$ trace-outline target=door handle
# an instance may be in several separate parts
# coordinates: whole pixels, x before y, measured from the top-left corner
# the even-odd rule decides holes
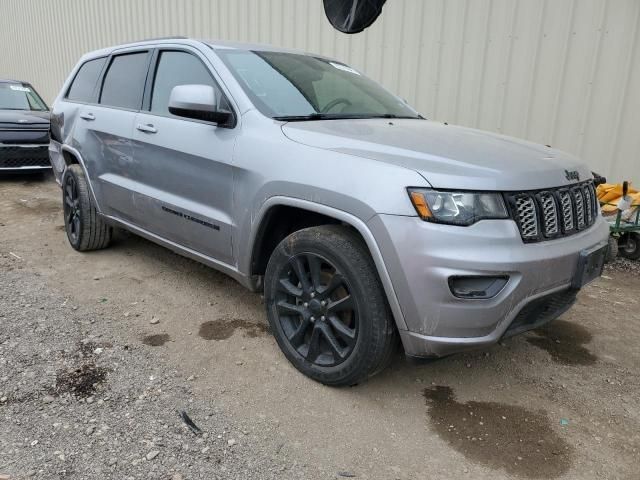
[[[91,113],[87,113],[85,114],[81,114],[80,117],[81,118],[87,121],[94,121],[96,117]]]
[[[151,124],[137,124],[136,129],[142,132],[146,133],[150,133],[152,134],[157,133],[157,129]]]

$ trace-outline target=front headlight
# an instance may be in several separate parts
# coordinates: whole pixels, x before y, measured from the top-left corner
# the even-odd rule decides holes
[[[501,219],[508,218],[508,213],[502,196],[498,193],[490,193],[455,191],[440,191],[422,188],[407,188],[410,198],[418,214],[422,220],[463,226],[468,226],[484,219]]]

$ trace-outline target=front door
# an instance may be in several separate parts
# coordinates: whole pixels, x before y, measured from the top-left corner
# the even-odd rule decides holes
[[[168,104],[171,91],[176,85],[199,84],[211,85],[216,89],[221,102],[227,102],[202,57],[196,52],[181,50],[160,50],[155,57],[145,108],[135,118],[133,136],[133,163],[131,171],[135,173],[135,223],[140,227],[164,238],[228,264],[234,264],[231,239],[233,222],[230,216],[231,210],[233,173],[231,163],[236,130],[217,126],[210,123],[177,117],[169,113]]]

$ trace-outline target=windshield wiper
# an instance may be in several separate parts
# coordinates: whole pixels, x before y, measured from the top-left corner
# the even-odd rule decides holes
[[[404,115],[386,114],[381,114],[377,115],[368,115],[362,118],[376,118],[395,119],[423,119],[423,117],[419,116],[408,116]]]
[[[391,114],[339,114],[317,113],[311,113],[313,114],[303,115],[280,116],[272,117],[276,120],[283,121],[304,121],[327,120],[352,119],[372,119],[376,118],[395,119],[418,119],[423,118],[418,116],[403,116]]]
[[[324,120],[339,119],[352,118],[354,117],[337,114],[317,113],[313,113],[306,115],[298,115],[280,116],[272,117],[276,120],[283,121],[303,121]]]

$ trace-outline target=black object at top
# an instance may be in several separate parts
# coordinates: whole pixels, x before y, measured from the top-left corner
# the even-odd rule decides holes
[[[607,181],[606,177],[602,176],[597,173],[592,171],[592,174],[594,178],[594,182],[596,187],[607,182]]]
[[[374,23],[380,14],[384,5],[387,0],[323,0],[326,15],[333,27],[343,33],[352,34],[359,33]]]

